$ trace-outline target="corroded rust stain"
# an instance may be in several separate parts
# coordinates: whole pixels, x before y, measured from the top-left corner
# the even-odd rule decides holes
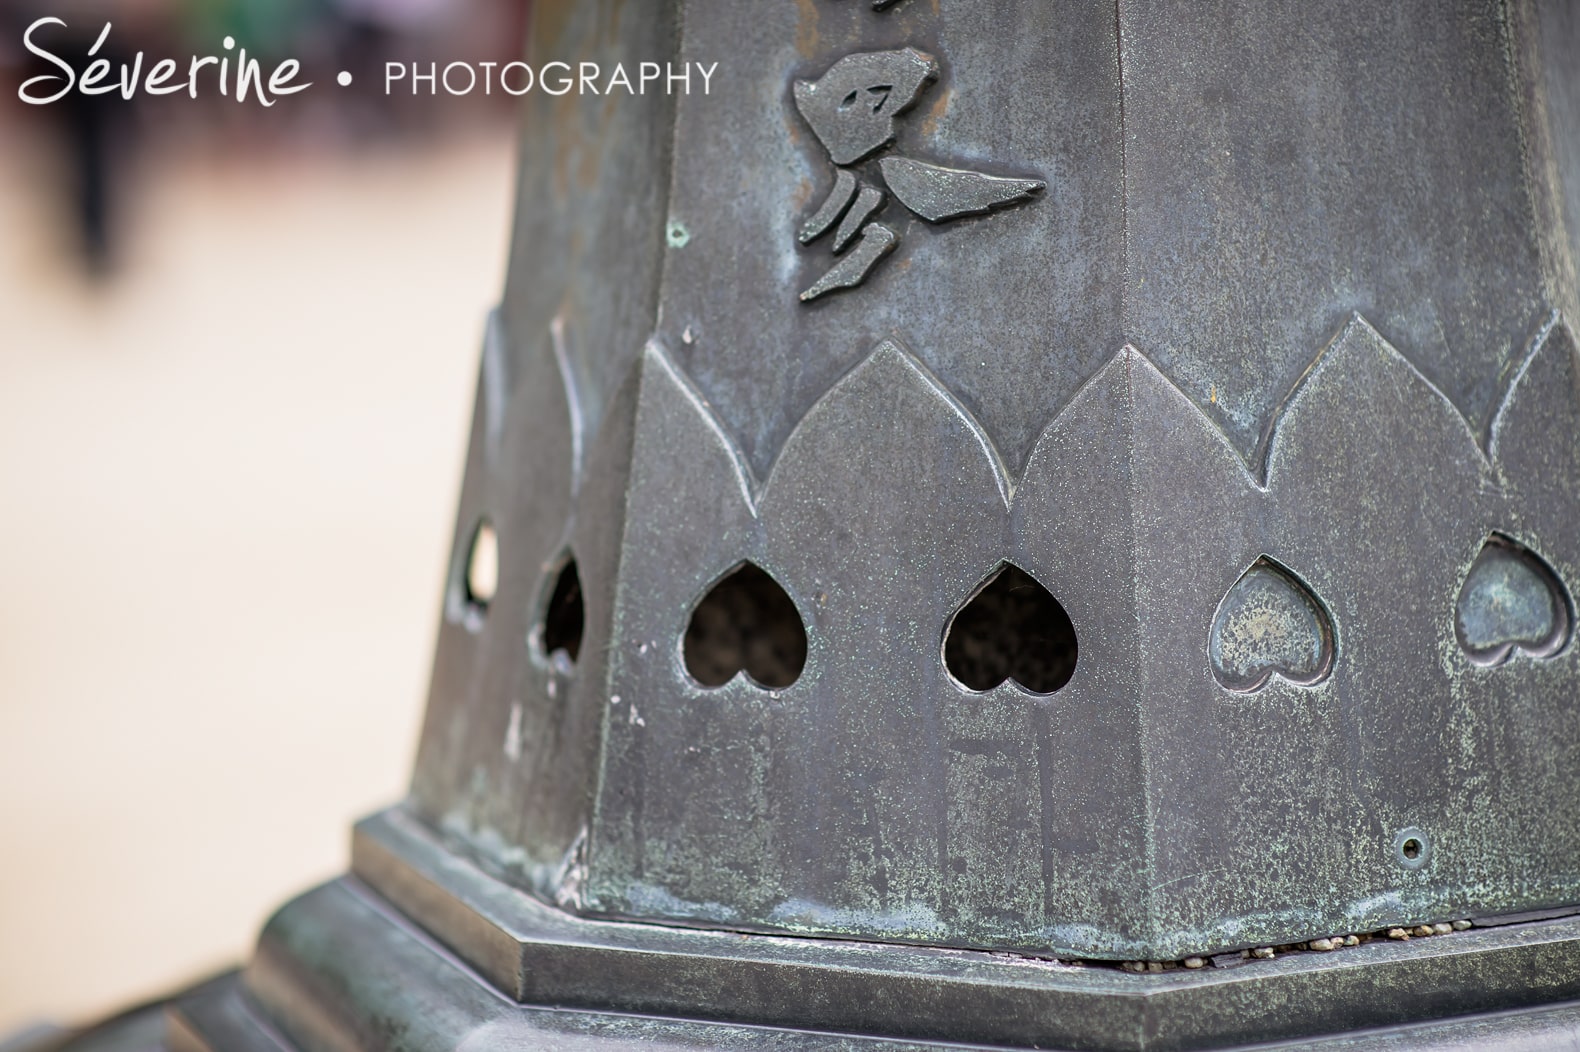
[[[937,98],[930,105],[922,119],[921,130],[924,136],[931,138],[937,134],[940,122],[947,115],[954,96],[953,86],[945,86],[938,94]]]
[[[538,0],[533,7],[534,22],[530,36],[530,50],[534,58],[553,52],[566,37],[572,12],[575,5],[574,0]]]
[[[815,58],[821,48],[820,15],[814,0],[797,0],[798,17],[795,44],[798,54],[805,59]]]

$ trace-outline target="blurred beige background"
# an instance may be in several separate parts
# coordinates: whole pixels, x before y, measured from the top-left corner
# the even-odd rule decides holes
[[[495,121],[462,133],[379,147],[145,151],[126,210],[116,277],[96,287],[62,249],[57,203],[40,190],[56,177],[21,126],[0,113],[0,1036],[30,1020],[81,1021],[243,958],[264,917],[287,897],[345,866],[350,822],[403,794],[426,686],[484,316],[502,286],[512,165],[510,127]]]

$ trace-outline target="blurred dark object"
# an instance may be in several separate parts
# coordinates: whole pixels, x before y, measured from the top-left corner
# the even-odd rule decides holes
[[[60,177],[54,180],[75,230],[75,247],[86,273],[95,279],[108,275],[113,263],[117,207],[124,184],[116,178],[134,144],[137,126],[136,113],[139,103],[113,94],[90,95],[73,89],[56,102],[34,108],[44,117],[45,134],[60,158]],[[122,38],[111,32],[90,59],[101,23],[68,19],[65,26],[50,26],[50,51],[71,64],[78,81],[94,61],[107,60],[114,71],[133,58],[122,49]],[[35,78],[65,78],[57,65],[24,50],[25,60],[19,68],[18,86]],[[20,40],[35,19],[45,17],[39,8],[22,7],[8,12],[15,24],[3,26],[8,35]],[[57,87],[45,79],[35,93],[48,96]]]
[[[394,141],[421,141],[481,122],[507,120],[512,101],[503,94],[435,97],[383,92],[384,62],[507,62],[519,56],[530,0],[90,0],[68,5],[25,0],[0,6],[0,79],[7,85],[0,106],[15,116],[18,129],[55,159],[41,168],[40,193],[54,198],[64,236],[88,276],[98,280],[114,272],[128,209],[135,206],[137,173],[150,151],[178,149],[233,158],[311,148],[343,149]],[[27,28],[46,16],[66,23],[41,28],[35,40],[73,65],[78,78],[98,59],[109,60],[112,80],[141,52],[144,74],[162,59],[175,59],[179,79],[193,56],[222,55],[227,36],[268,69],[287,59],[297,59],[312,90],[266,107],[215,92],[123,98],[119,91],[90,96],[75,90],[47,106],[24,104],[18,90],[31,77],[64,75],[57,66],[23,49]],[[97,53],[87,55],[108,22],[113,26]],[[353,75],[350,87],[335,84],[341,70]]]
[[[60,127],[71,162],[73,192],[80,237],[79,245],[86,270],[93,276],[105,275],[111,264],[111,153],[126,142],[111,143],[112,135],[129,136],[134,125],[129,121],[117,126],[111,110],[116,103],[107,97],[72,93],[62,102]],[[115,61],[117,57],[106,49],[105,57]]]

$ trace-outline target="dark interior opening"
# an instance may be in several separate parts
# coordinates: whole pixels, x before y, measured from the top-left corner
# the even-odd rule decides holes
[[[543,652],[551,656],[562,649],[573,663],[578,659],[585,627],[585,614],[581,584],[576,560],[568,560],[558,575],[546,609],[542,635]]]
[[[1064,609],[1044,587],[1021,569],[1006,563],[955,616],[949,626],[944,645],[944,662],[950,674],[970,691],[989,691],[1010,678],[1032,693],[1049,694],[1068,684],[1076,666],[1078,646],[1073,624]]]
[[[763,570],[748,561],[717,583],[694,609],[682,645],[687,672],[704,687],[720,687],[742,671],[757,685],[774,689],[787,688],[799,678],[807,658],[807,636],[800,614],[783,588]]]

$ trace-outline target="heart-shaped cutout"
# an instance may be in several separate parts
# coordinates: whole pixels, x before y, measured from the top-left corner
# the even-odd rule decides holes
[[[742,672],[757,686],[773,689],[787,688],[799,678],[807,658],[807,638],[804,624],[796,606],[779,583],[754,563],[744,562],[714,585],[695,607],[682,642],[686,670],[699,684],[710,688],[722,686]]]
[[[1066,685],[1073,676],[1078,654],[1077,637],[1071,620],[1057,600],[1035,579],[1014,565],[1005,563],[992,573],[951,620],[945,635],[943,654],[946,669],[963,686],[976,693],[991,690],[1010,679],[1033,694],[1051,694]]]
[[[1518,651],[1534,658],[1548,658],[1560,652],[1569,641],[1573,619],[1568,593],[1551,567],[1532,551],[1501,535],[1493,535],[1485,544],[1470,569],[1456,605],[1456,635],[1461,646],[1473,662],[1486,666],[1502,665]]]
[[[578,660],[585,628],[585,607],[577,562],[573,555],[566,555],[553,575],[547,598],[542,605],[542,618],[535,634],[538,648],[549,663],[563,672],[568,672]]]
[[[1209,656],[1214,676],[1225,689],[1246,694],[1261,690],[1275,676],[1300,686],[1312,686],[1327,678],[1335,655],[1331,620],[1310,589],[1293,574],[1265,556],[1252,565],[1229,590],[1216,611],[1209,637]]]

